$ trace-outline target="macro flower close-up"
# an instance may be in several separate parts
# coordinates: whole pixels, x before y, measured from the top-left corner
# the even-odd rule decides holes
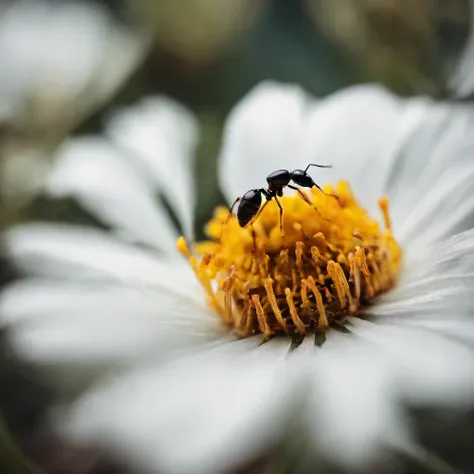
[[[474,113],[468,104],[435,101],[427,97],[401,98],[376,85],[352,86],[318,101],[296,85],[264,82],[254,88],[233,108],[225,123],[218,160],[219,184],[228,206],[217,208],[202,232],[193,225],[196,204],[194,155],[199,135],[197,121],[184,107],[163,96],[148,97],[109,116],[104,135],[69,139],[59,150],[43,192],[53,199],[74,199],[100,226],[44,221],[15,225],[4,234],[5,254],[24,278],[15,280],[0,294],[0,322],[14,355],[34,366],[42,380],[60,393],[49,418],[52,428],[76,445],[97,446],[141,472],[236,472],[259,460],[288,455],[304,473],[323,465],[385,473],[392,451],[425,452],[416,435],[408,407],[469,411],[474,401],[474,338],[472,285],[474,278],[474,134]]]

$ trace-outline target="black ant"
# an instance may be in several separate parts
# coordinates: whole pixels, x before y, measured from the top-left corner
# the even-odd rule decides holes
[[[280,230],[283,236],[283,209],[278,198],[283,196],[283,190],[285,186],[297,191],[302,198],[319,213],[319,212],[306,195],[298,188],[290,184],[291,181],[300,186],[307,188],[317,187],[323,194],[333,197],[338,200],[337,196],[325,193],[314,181],[307,171],[312,166],[320,168],[331,168],[333,165],[320,165],[311,163],[304,170],[298,169],[291,172],[285,169],[276,170],[267,176],[268,189],[261,188],[247,191],[243,196],[236,199],[230,208],[229,215],[230,216],[235,205],[240,201],[237,211],[237,217],[240,227],[244,228],[256,220],[270,200],[275,199],[280,211]],[[266,198],[266,202],[261,207],[262,199],[262,195]]]

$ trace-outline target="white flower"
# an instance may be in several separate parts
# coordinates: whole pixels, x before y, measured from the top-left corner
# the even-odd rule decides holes
[[[39,121],[34,125],[48,127],[43,122],[52,118],[50,114],[61,114],[59,125],[64,125],[64,120],[81,116],[93,105],[106,99],[124,80],[140,59],[143,51],[143,41],[135,34],[115,22],[108,11],[93,3],[75,2],[54,3],[48,0],[19,0],[0,8],[0,58],[2,65],[0,72],[0,120],[31,120],[32,115]],[[32,106],[27,112],[28,118],[22,115],[26,106]]]
[[[22,141],[14,134],[6,134],[0,146],[1,161],[0,166],[0,195],[11,205],[21,205],[34,196],[42,185],[49,168],[50,152],[67,132],[108,100],[115,91],[122,85],[143,58],[147,44],[144,34],[139,34],[118,23],[105,8],[91,2],[52,2],[48,0],[19,0],[0,6],[0,110],[0,124],[20,129]]]
[[[414,446],[403,402],[425,406],[467,408],[474,400],[474,337],[472,284],[474,279],[474,160],[473,112],[466,106],[433,102],[425,97],[404,101],[375,86],[352,87],[319,102],[307,96],[297,87],[265,83],[253,90],[233,111],[226,125],[220,161],[220,185],[229,203],[248,189],[262,187],[269,172],[279,168],[299,168],[311,162],[332,163],[334,168],[313,173],[319,183],[348,179],[362,206],[375,213],[378,198],[386,193],[390,197],[393,231],[404,252],[404,264],[395,287],[368,308],[371,318],[348,317],[343,324],[348,332],[329,329],[320,347],[309,334],[295,349],[288,337],[276,337],[263,344],[261,335],[238,339],[212,310],[191,269],[174,248],[177,234],[163,205],[154,198],[158,190],[170,204],[188,240],[192,240],[194,193],[191,161],[196,141],[196,124],[182,108],[167,99],[150,98],[116,116],[108,125],[108,139],[86,138],[69,142],[61,151],[47,191],[54,196],[72,196],[113,229],[113,233],[78,226],[38,223],[12,228],[5,237],[7,253],[29,277],[6,288],[0,301],[1,321],[18,356],[45,369],[57,384],[77,390],[83,383],[90,388],[58,418],[62,431],[76,441],[101,445],[137,466],[140,472],[222,472],[241,465],[276,446],[305,449],[300,458],[318,456],[344,466],[365,466],[382,447]]]

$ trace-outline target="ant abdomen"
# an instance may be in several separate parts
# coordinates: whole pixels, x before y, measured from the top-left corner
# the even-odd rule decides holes
[[[243,195],[240,201],[237,212],[238,221],[240,227],[244,228],[252,219],[258,211],[261,205],[262,199],[261,194],[261,190],[255,190],[250,190]]]

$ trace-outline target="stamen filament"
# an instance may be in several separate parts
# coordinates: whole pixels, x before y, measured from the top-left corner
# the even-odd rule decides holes
[[[301,334],[305,334],[305,326],[304,324],[299,317],[295,305],[293,298],[293,294],[291,290],[287,287],[285,290],[286,299],[289,309],[292,320],[295,325],[297,331]]]
[[[259,329],[263,334],[265,339],[267,339],[271,336],[272,332],[266,318],[265,312],[261,304],[260,299],[258,295],[255,294],[251,297],[254,304],[258,319]]]
[[[277,301],[273,288],[271,279],[268,278],[264,280],[264,284],[268,299],[275,317],[285,333],[287,333],[287,329],[286,324],[279,307]]]

